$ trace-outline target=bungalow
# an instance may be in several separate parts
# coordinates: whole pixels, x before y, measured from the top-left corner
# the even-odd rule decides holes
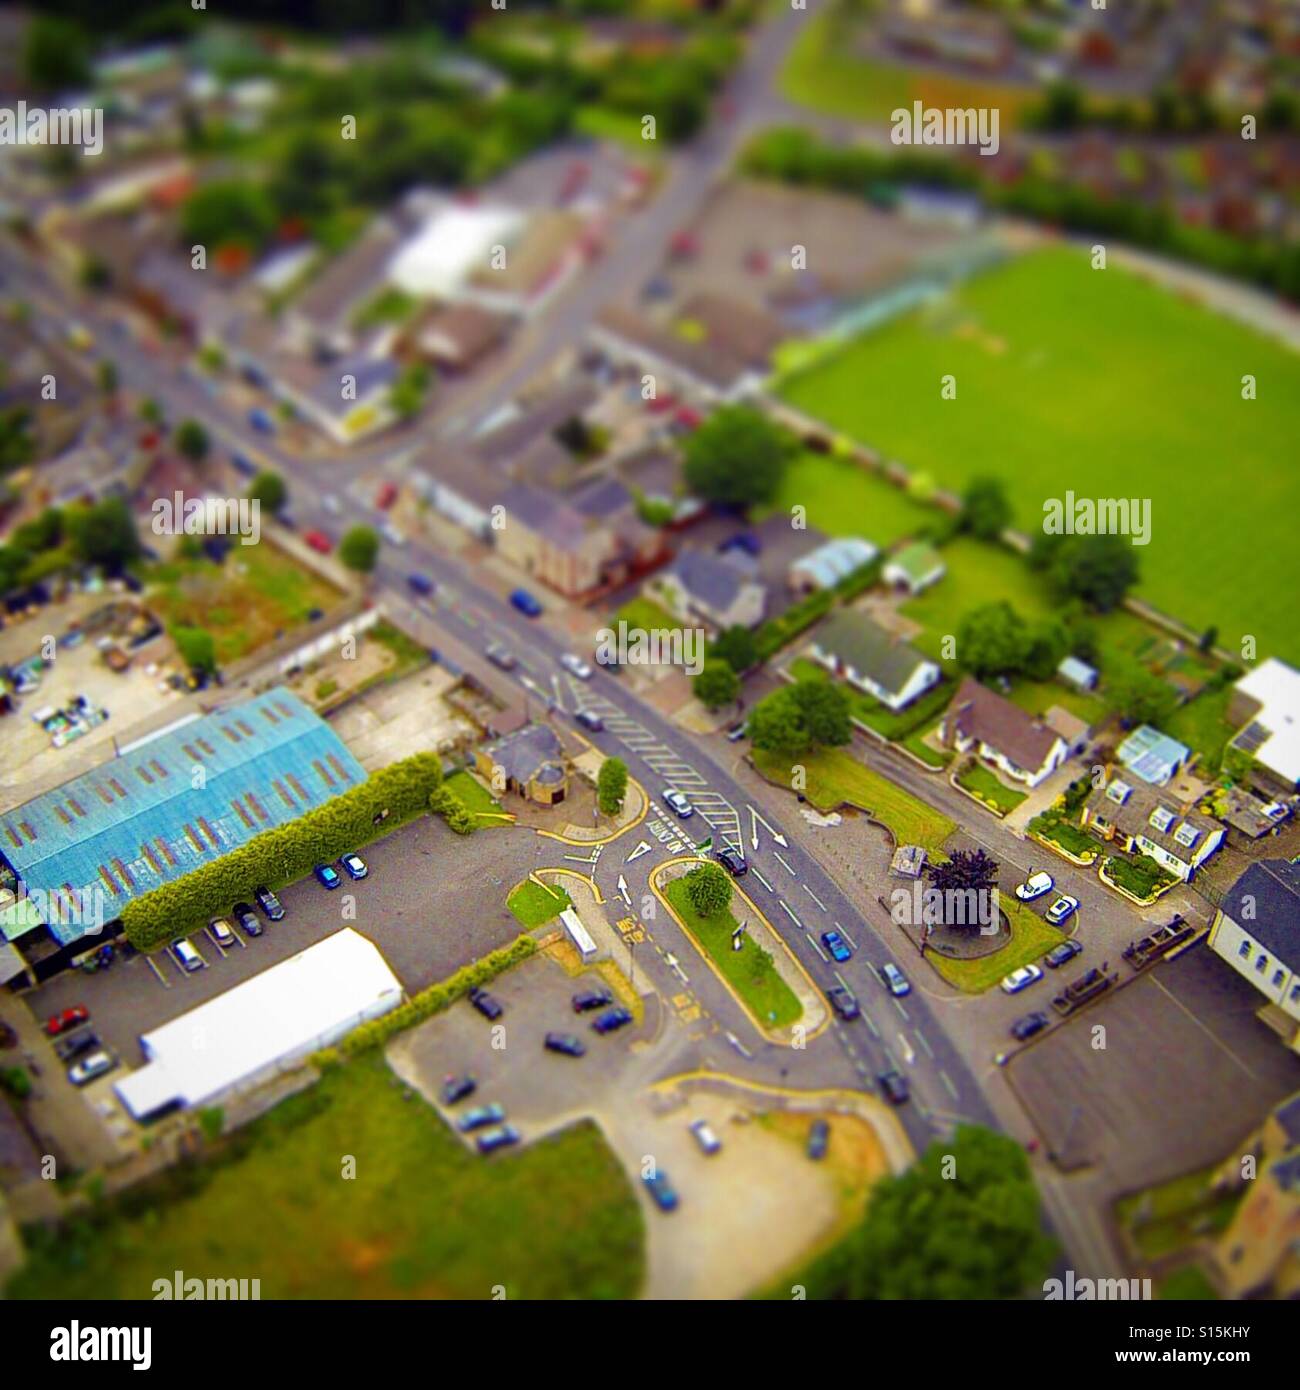
[[[1242,727],[1229,744],[1254,759],[1257,779],[1271,791],[1292,793],[1300,788],[1300,672],[1275,658],[1269,658],[1237,681],[1228,709],[1228,721]]]
[[[1107,784],[1092,791],[1081,813],[1081,823],[1106,841],[1117,841],[1124,851],[1146,854],[1177,878],[1190,882],[1195,872],[1222,844],[1227,833],[1219,823],[1197,812],[1183,808],[1171,798],[1139,783],[1131,783],[1113,775]]]
[[[968,676],[962,682],[941,723],[941,738],[945,745],[963,752],[976,751],[979,757],[993,763],[1007,776],[1034,789],[1068,759],[1071,745],[1061,733]]]
[[[766,587],[754,577],[755,571],[748,557],[733,551],[723,554],[697,549],[684,549],[666,570],[647,581],[643,588],[647,596],[661,603],[683,622],[700,621],[717,632],[735,625],[752,628],[762,620],[766,603]]]
[[[842,609],[831,614],[816,631],[809,651],[814,659],[896,712],[903,709],[938,682],[941,674],[938,666],[895,637],[871,619],[852,610]]]
[[[828,540],[794,562],[788,571],[788,585],[793,592],[806,593],[814,590],[832,588],[844,578],[872,562],[879,553],[878,548],[867,540],[853,537],[841,537]]]
[[[1253,862],[1246,868],[1220,902],[1207,939],[1209,947],[1268,999],[1259,1017],[1283,1037],[1289,1047],[1300,1053],[1300,866],[1279,858]]]
[[[915,596],[941,579],[946,574],[946,567],[935,548],[924,542],[915,542],[905,547],[886,562],[882,574],[886,584],[903,590],[911,596]]]
[[[559,737],[549,725],[531,723],[477,750],[475,755],[476,769],[497,791],[513,791],[522,798],[544,805],[556,805],[566,798],[569,777],[567,759]]]
[[[1164,786],[1175,776],[1190,756],[1190,749],[1151,726],[1142,724],[1130,734],[1119,747],[1116,756],[1125,769],[1149,785]]]

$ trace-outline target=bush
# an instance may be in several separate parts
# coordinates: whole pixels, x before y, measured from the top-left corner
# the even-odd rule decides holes
[[[712,918],[724,912],[729,907],[732,891],[732,884],[726,873],[716,864],[706,863],[690,871],[685,877],[686,888],[692,907],[701,918]]]
[[[6,1091],[16,1099],[21,1100],[25,1099],[32,1093],[33,1085],[30,1075],[24,1068],[19,1066],[15,1066],[0,1071],[0,1087]]]
[[[762,624],[754,637],[759,660],[765,661],[828,612],[834,603],[835,595],[832,590],[817,590],[790,608],[785,613]]]

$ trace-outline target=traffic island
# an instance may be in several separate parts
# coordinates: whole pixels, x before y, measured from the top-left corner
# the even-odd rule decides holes
[[[692,906],[685,880],[687,873],[706,861],[684,856],[656,866],[649,876],[649,886],[762,1036],[769,1041],[786,1046],[801,1045],[822,1031],[829,1022],[829,1008],[820,991],[764,914],[738,884],[733,884],[732,902],[724,911],[704,918]],[[739,951],[732,942],[743,922]]]

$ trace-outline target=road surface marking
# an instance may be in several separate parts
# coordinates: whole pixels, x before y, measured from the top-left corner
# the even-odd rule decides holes
[[[905,1062],[910,1065],[915,1062],[915,1052],[906,1038],[900,1031],[897,1035]]]
[[[810,896],[820,909],[825,910],[825,905],[809,887],[807,884],[803,884],[804,891]]]
[[[879,1030],[868,1013],[864,1012],[863,1017],[873,1036],[878,1039],[880,1036]]]
[[[822,961],[826,962],[828,958],[824,953],[819,943],[809,934],[805,931],[805,935],[809,943]]]
[[[778,903],[790,918],[798,927],[802,928],[803,924],[794,912],[788,906],[782,899]]]
[[[751,848],[757,850],[759,841],[758,832],[758,825],[761,824],[781,847],[788,847],[788,842],[785,836],[777,830],[750,805],[748,809],[751,817]]]
[[[958,1098],[958,1093],[953,1083],[945,1071],[941,1070],[939,1073],[940,1078],[954,1100]]]
[[[920,1030],[916,1030],[916,1038],[928,1056],[933,1060],[935,1055],[924,1034]]]
[[[774,856],[786,869],[791,875],[797,878],[798,876],[796,872],[788,862],[778,853],[774,852]]]
[[[905,1021],[910,1021],[909,1017],[906,1012],[905,1008],[897,998],[891,995],[891,999],[898,1011]]]
[[[844,939],[855,952],[858,949],[857,944],[850,935],[841,925],[837,920],[834,925]]]
[[[750,870],[766,890],[770,892],[774,891],[771,885],[755,867]]]

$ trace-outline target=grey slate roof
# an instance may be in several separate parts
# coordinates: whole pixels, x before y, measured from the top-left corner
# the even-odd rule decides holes
[[[563,773],[564,757],[560,739],[548,725],[532,723],[489,746],[486,751],[496,766],[500,767],[509,780],[524,786],[550,766],[558,769],[559,777],[553,773],[541,779],[548,782],[559,780]]]
[[[1254,862],[1242,873],[1222,900],[1221,910],[1246,931],[1275,958],[1293,970],[1300,970],[1300,866],[1283,859],[1271,859]]]
[[[754,581],[738,564],[712,552],[698,549],[683,549],[668,570],[695,601],[715,611],[727,610],[735,601],[743,584]]]
[[[814,634],[814,641],[819,648],[892,694],[900,693],[918,668],[926,659],[912,647],[896,639],[885,629],[863,614],[842,608],[832,613]]]

